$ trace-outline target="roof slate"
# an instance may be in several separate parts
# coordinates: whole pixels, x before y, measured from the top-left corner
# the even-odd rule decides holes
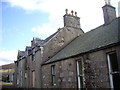
[[[120,26],[120,17],[118,18],[117,18],[110,23],[111,24],[106,25],[102,25],[86,33],[81,35],[77,38],[74,40],[68,45],[63,49],[60,51],[50,59],[43,64],[45,64],[60,60],[66,58],[77,55],[83,53],[88,52],[88,51],[103,47],[116,43],[120,42],[120,27],[117,26]]]
[[[20,51],[19,49],[18,54],[18,56],[22,57],[23,55],[24,57],[25,51]]]
[[[47,40],[48,41],[58,33],[58,31],[57,31],[51,35],[44,40],[46,44]]]

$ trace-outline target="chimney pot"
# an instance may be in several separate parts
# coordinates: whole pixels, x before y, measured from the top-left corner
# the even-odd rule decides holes
[[[73,17],[74,15],[73,16],[74,11],[72,9],[71,13]]]
[[[64,17],[64,27],[70,27],[77,28],[81,28],[80,23],[80,19],[81,18],[77,17],[77,12],[74,13],[73,9],[70,14],[67,15],[66,13],[63,17]],[[67,10],[66,8],[66,11],[68,14]],[[74,14],[75,14],[75,15],[74,16]]]
[[[77,16],[77,12],[75,12],[75,16]]]
[[[66,11],[66,15],[68,15],[68,9],[64,10]]]

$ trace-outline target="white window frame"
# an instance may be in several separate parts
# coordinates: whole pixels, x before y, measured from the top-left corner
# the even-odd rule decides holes
[[[17,75],[17,86],[19,83],[19,75]]]
[[[107,54],[108,64],[109,73],[110,83],[110,87],[113,88],[113,80],[111,72],[111,68],[110,61],[110,56],[109,58],[110,53]]]
[[[83,82],[82,83],[84,84],[84,74],[83,70],[84,72],[83,64],[83,60],[81,59],[82,60],[77,60],[77,77],[78,83],[77,81],[78,85],[78,88],[79,90],[84,87],[84,86],[85,85],[81,86],[81,82],[80,77],[82,77],[83,78]],[[82,76],[80,73],[80,69],[79,71],[80,67],[79,69],[80,65],[79,67],[79,62],[82,62]]]
[[[115,51],[107,54],[108,66],[109,72],[110,84],[110,88],[114,88],[113,81],[113,74],[115,73],[119,73],[119,70],[118,72],[114,71],[112,71],[112,68],[110,60],[110,54],[116,53],[117,54]]]
[[[55,65],[51,65],[51,74],[52,82],[52,86],[55,86],[56,84],[56,80],[55,69]]]

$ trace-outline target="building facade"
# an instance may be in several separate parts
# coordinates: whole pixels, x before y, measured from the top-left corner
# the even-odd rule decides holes
[[[64,20],[64,26],[63,28],[59,28],[58,31],[53,34],[44,40],[42,40],[38,38],[34,38],[31,42],[31,46],[27,46],[25,50],[26,51],[18,51],[18,57],[16,62],[15,60],[15,65],[16,69],[15,70],[14,85],[15,87],[26,88],[120,88],[120,55],[120,27],[119,29],[120,22],[120,18],[116,16],[116,12],[114,7],[108,4],[107,4],[101,8],[103,8],[104,20],[106,22],[102,25],[86,33],[83,32],[80,25],[80,19],[77,15],[77,12],[75,12],[75,15],[73,11],[71,11],[71,14],[68,14],[68,10],[66,8],[66,14],[63,16]]]
[[[11,64],[7,64],[0,66],[0,72],[1,78],[0,76],[0,81],[10,83],[14,82],[13,81],[14,74],[15,70],[15,66],[14,68],[15,64],[13,63],[9,63]]]

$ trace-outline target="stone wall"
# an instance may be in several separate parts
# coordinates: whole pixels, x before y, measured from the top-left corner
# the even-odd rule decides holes
[[[55,87],[60,88],[73,88],[77,87],[76,84],[77,86],[76,82],[77,84],[76,73],[76,64],[74,58],[72,60],[70,57],[70,59],[62,61],[61,61],[54,63],[42,66],[42,87],[44,88],[48,88],[46,87],[51,88],[57,88]],[[53,86],[52,85],[51,79],[52,81],[51,74],[51,65],[55,65],[55,70],[56,80],[56,84],[57,85]]]
[[[65,27],[61,29],[60,29],[58,33],[50,40],[44,45],[44,50],[43,54],[44,58],[43,56],[43,61],[45,61],[49,59],[50,58],[55,54],[69,43],[74,39],[81,34],[83,34],[83,32],[80,28],[78,29],[69,27]]]
[[[45,88],[49,87],[50,88],[60,87],[61,88],[77,88],[77,77],[76,72],[77,74],[76,65],[76,60],[81,60],[82,57],[83,61],[84,77],[84,87],[87,88],[110,88],[109,73],[108,68],[107,53],[112,51],[116,51],[118,59],[118,62],[120,62],[120,46],[115,47],[111,48],[110,48],[94,52],[90,53],[85,53],[87,54],[76,56],[78,57],[71,58],[64,60],[45,65],[42,66],[42,87]],[[52,86],[51,77],[51,66],[54,65],[55,65],[56,77],[56,85],[54,86]],[[120,68],[120,63],[119,66]]]
[[[92,53],[84,55],[84,67],[85,71],[84,69],[85,77],[85,86],[88,88],[94,88],[92,87],[97,88],[108,88],[109,86],[108,71],[107,61],[106,57],[106,53],[102,50],[100,51],[99,51]]]

